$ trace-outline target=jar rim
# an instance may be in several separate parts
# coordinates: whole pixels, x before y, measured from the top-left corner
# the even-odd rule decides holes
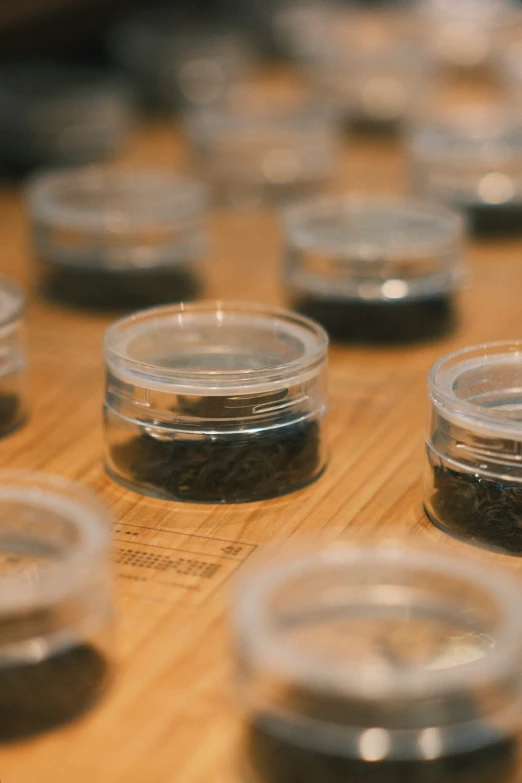
[[[346,193],[336,196],[322,196],[300,202],[282,210],[282,220],[290,243],[302,249],[321,250],[346,255],[361,256],[362,261],[382,263],[383,259],[393,259],[397,254],[405,259],[414,258],[419,261],[419,254],[428,256],[437,253],[447,253],[449,249],[460,243],[464,235],[464,221],[461,214],[438,204],[423,200],[399,198],[391,196],[373,196],[369,194]],[[403,221],[416,216],[430,221],[439,230],[428,242],[416,239],[414,231],[410,231],[399,247],[386,249],[381,241],[380,247],[374,244],[375,252],[362,258],[363,251],[368,247],[372,247],[372,235],[362,242],[359,236],[351,243],[348,228],[342,238],[322,237],[314,234],[312,220],[330,217],[340,220],[348,218],[359,220],[373,216],[378,217],[384,213]]]
[[[108,550],[110,539],[110,517],[108,509],[99,496],[83,485],[59,475],[20,470],[1,470],[0,475],[0,507],[4,502],[31,508],[31,524],[38,526],[38,512],[55,514],[68,522],[78,535],[78,540],[67,548],[54,560],[43,565],[37,563],[31,565],[31,579],[27,578],[25,570],[0,575],[0,611],[11,611],[52,604],[75,592],[85,579],[92,579],[95,574],[96,563]],[[45,528],[41,533],[45,538]]]
[[[328,345],[328,336],[323,328],[310,319],[282,308],[247,302],[208,301],[186,304],[170,305],[143,310],[114,322],[105,333],[104,346],[106,363],[115,374],[132,383],[165,391],[198,394],[240,394],[250,390],[261,391],[286,387],[291,382],[302,382],[316,374],[325,361]],[[241,348],[243,353],[255,357],[256,353],[255,336],[260,334],[288,339],[293,353],[287,360],[272,358],[269,362],[258,350],[259,366],[211,366],[203,361],[197,367],[197,354],[192,366],[172,366],[172,362],[147,361],[132,354],[132,341],[150,335],[159,335],[158,327],[163,328],[170,339],[190,328],[207,328],[218,337],[220,329],[226,326],[243,338]],[[217,355],[224,352],[217,339],[202,343]],[[252,343],[248,344],[249,328],[253,328]]]
[[[161,169],[103,164],[95,164],[64,170],[42,172],[31,178],[26,190],[31,216],[34,220],[66,230],[77,230],[85,233],[123,235],[139,230],[153,228],[168,229],[183,221],[200,217],[208,204],[208,196],[206,188],[198,182],[180,177],[173,173]],[[125,209],[121,204],[106,206],[98,200],[105,193],[110,195],[111,190],[117,195],[141,198],[141,204],[134,203]],[[98,199],[89,204],[75,205],[71,203],[71,191],[78,196],[97,195]]]
[[[26,299],[24,291],[18,284],[7,278],[0,276],[0,329],[9,326],[19,320],[25,309]]]
[[[342,542],[307,553],[299,552],[291,560],[275,552],[257,571],[246,573],[244,578],[238,581],[232,619],[236,637],[252,663],[297,685],[364,699],[417,699],[424,696],[441,696],[462,687],[463,682],[479,687],[501,680],[518,668],[522,642],[522,617],[519,611],[520,587],[515,580],[499,570],[484,569],[478,563],[420,549],[396,546],[368,547],[351,546]],[[351,662],[323,660],[316,653],[308,654],[276,639],[267,607],[279,588],[296,579],[341,566],[348,569],[354,566],[367,575],[375,570],[377,586],[380,570],[389,566],[407,571],[424,571],[435,575],[460,578],[465,585],[476,584],[489,593],[503,610],[496,638],[497,644],[481,657],[449,668],[415,669],[414,673],[397,668],[378,677],[372,667],[371,676],[363,677],[359,668]]]
[[[432,365],[428,373],[428,390],[433,403],[443,410],[445,417],[461,425],[466,425],[479,432],[522,438],[522,418],[520,409],[515,410],[502,406],[490,407],[461,398],[455,392],[455,384],[465,372],[482,366],[493,369],[501,363],[507,361],[518,365],[522,374],[522,340],[506,340],[484,343],[463,348],[442,357]]]

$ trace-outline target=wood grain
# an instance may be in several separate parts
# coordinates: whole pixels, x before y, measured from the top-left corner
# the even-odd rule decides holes
[[[398,349],[331,348],[329,371],[330,402],[329,467],[319,482],[289,497],[253,504],[213,507],[155,501],[124,490],[104,476],[102,464],[101,404],[103,387],[102,336],[111,319],[81,314],[41,302],[34,290],[31,257],[21,193],[6,186],[0,192],[1,271],[27,284],[29,291],[28,323],[31,367],[31,419],[24,428],[0,443],[0,465],[59,472],[88,484],[103,495],[114,513],[118,580],[117,677],[113,689],[101,705],[83,719],[64,729],[31,741],[0,748],[0,780],[7,783],[231,783],[239,778],[236,764],[238,722],[236,718],[225,618],[231,576],[260,544],[299,532],[338,536],[361,536],[374,541],[388,536],[428,542],[470,556],[471,548],[454,542],[429,525],[421,508],[426,371],[437,357],[467,344],[521,336],[522,242],[468,244],[470,279],[461,296],[461,323],[453,337],[434,344]],[[209,218],[211,245],[205,264],[208,297],[259,300],[272,303],[284,301],[280,275],[283,246],[276,216],[268,211],[234,212],[215,210]],[[405,155],[398,142],[351,142],[346,149],[335,187],[403,192],[409,183]],[[127,155],[127,160],[183,169],[187,156],[182,142],[171,126],[144,126]],[[160,587],[129,553],[153,546],[199,563],[197,576],[179,576],[180,584]],[[505,568],[517,567],[519,560],[483,554],[488,561],[500,561]],[[141,574],[147,577],[142,584],[127,577],[130,572]]]

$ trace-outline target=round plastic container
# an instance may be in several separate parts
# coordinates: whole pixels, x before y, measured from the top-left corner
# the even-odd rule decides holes
[[[100,697],[108,683],[111,670],[111,631],[113,608],[109,551],[110,523],[107,510],[95,495],[78,485],[56,476],[33,473],[4,472],[0,476],[0,742],[18,739],[52,728],[80,715]]]
[[[459,71],[470,71],[494,67],[496,57],[509,38],[515,31],[519,33],[522,22],[522,16],[519,3],[514,0],[424,0],[418,4],[420,32],[431,57],[444,67]]]
[[[204,189],[194,182],[183,180],[160,170],[123,169],[99,166],[39,175],[29,184],[27,195],[32,227],[34,251],[37,258],[41,290],[50,299],[73,306],[93,308],[133,308],[194,298],[201,288],[198,261],[205,247],[203,219],[207,201]]]
[[[321,198],[290,207],[283,214],[286,237],[286,255],[285,278],[289,298],[294,308],[320,322],[333,340],[362,342],[406,342],[440,337],[450,330],[455,320],[454,296],[462,275],[461,248],[463,229],[460,217],[442,208],[421,202],[349,196]]]
[[[363,41],[351,40],[349,44],[333,43],[323,49],[311,64],[310,69],[319,87],[326,92],[350,128],[362,132],[398,132],[418,101],[429,74],[427,59],[421,49],[411,44],[393,38],[381,40],[365,46]]]
[[[186,127],[198,167],[220,201],[238,206],[250,206],[265,202],[283,202],[320,190],[334,174],[339,151],[334,112],[322,101],[299,92],[299,97],[293,96],[293,90],[280,90],[267,84],[267,90],[254,88],[240,91],[226,103],[212,110],[193,113],[187,120]]]
[[[321,474],[325,466],[324,417],[326,409],[325,388],[327,336],[317,324],[285,311],[252,304],[209,303],[153,309],[116,322],[105,335],[105,358],[107,370],[105,409],[106,467],[110,475],[121,484],[142,493],[166,499],[218,503],[246,502],[282,495],[309,484]]]
[[[189,23],[171,8],[154,8],[140,11],[127,18],[115,28],[111,37],[111,48],[114,58],[137,87],[146,103],[158,109],[175,109],[210,105],[223,99],[230,87],[251,68],[253,55],[241,38],[232,31],[218,28],[206,28]]]
[[[124,146],[133,124],[132,97],[127,86],[116,76],[108,72],[68,65],[47,63],[30,63],[4,68],[0,73],[0,164],[10,169],[24,169],[36,166],[81,164],[101,160],[114,155]]]
[[[423,196],[443,201],[462,210],[466,215],[470,232],[475,235],[486,236],[520,233],[522,229],[522,117],[518,111],[505,107],[473,104],[442,111],[418,119],[412,129],[410,146],[416,190]]]
[[[431,368],[428,379],[428,389],[431,413],[426,441],[428,460],[425,484],[425,507],[428,515],[435,524],[458,538],[501,552],[522,556],[522,393],[522,343],[505,341],[467,348],[442,358]]]
[[[359,549],[339,544],[311,552],[289,551],[272,554],[268,563],[246,571],[237,588],[233,616],[238,682],[245,712],[244,779],[260,783],[364,781],[370,783],[405,780],[456,783],[475,780],[511,783],[517,778],[517,731],[520,726],[522,630],[519,583],[500,572],[425,552],[396,549]]]
[[[25,296],[21,289],[15,284],[5,279],[0,277],[0,437],[10,433],[23,423],[27,414],[26,366],[27,362],[25,345],[24,324]]]

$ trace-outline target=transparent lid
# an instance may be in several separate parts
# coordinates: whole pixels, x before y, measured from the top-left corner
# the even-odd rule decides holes
[[[454,423],[481,434],[511,438],[522,439],[522,341],[503,341],[484,344],[463,349],[442,358],[431,367],[428,377],[428,386],[431,399],[445,418]]]
[[[323,329],[312,321],[284,310],[246,303],[207,302],[154,308],[117,321],[106,332],[104,344],[106,361],[110,370],[121,379],[137,386],[175,393],[210,395],[246,394],[251,390],[258,392],[288,387],[289,383],[305,381],[318,373],[326,358],[328,339]]]
[[[499,104],[494,104],[470,102],[463,105],[450,105],[426,111],[422,117],[418,117],[414,125],[413,150],[420,158],[434,162],[445,162],[462,167],[472,164],[497,166],[511,162],[520,162],[522,158],[522,114],[512,107]]]
[[[319,198],[290,207],[283,215],[291,264],[296,276],[294,281],[311,290],[339,295],[394,300],[455,287],[459,278],[463,224],[460,216],[430,203],[355,196]],[[293,252],[299,253],[294,260]]]
[[[19,320],[23,312],[25,304],[25,296],[21,288],[16,284],[6,278],[0,277],[0,330],[4,327],[9,326]]]
[[[79,485],[57,476],[26,472],[4,471],[0,476],[0,616],[18,613],[39,607],[48,607],[76,595],[88,586],[92,587],[100,578],[105,586],[110,535],[110,522],[107,509],[95,495]]]
[[[519,9],[519,5],[514,0],[422,0],[421,9],[433,16],[448,20],[454,19],[472,23],[494,27],[504,25],[516,18],[516,13]]]
[[[391,546],[369,549],[343,544],[302,548],[287,543],[280,552],[272,551],[262,564],[247,570],[237,586],[233,620],[244,697],[253,713],[271,714],[306,725],[311,731],[328,730],[331,753],[333,740],[363,735],[368,728],[381,728],[388,737],[395,736],[383,755],[411,752],[418,756],[431,745],[425,733],[427,728],[437,735],[431,738],[439,749],[483,742],[488,723],[512,727],[519,719],[521,688],[522,619],[518,608],[521,596],[519,583],[502,572],[457,558]],[[472,731],[475,721],[484,721],[483,733]]]
[[[91,166],[68,170],[41,174],[32,179],[27,191],[32,217],[37,220],[66,229],[74,229],[95,234],[111,233],[118,234],[140,229],[167,227],[201,214],[206,204],[205,190],[199,184],[181,179],[174,175],[161,170],[121,168],[108,166]]]

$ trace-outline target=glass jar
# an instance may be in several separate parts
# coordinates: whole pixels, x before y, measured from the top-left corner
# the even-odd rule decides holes
[[[522,342],[506,341],[463,349],[440,359],[430,370],[428,378],[430,416],[426,441],[428,460],[425,483],[425,507],[428,515],[435,524],[460,539],[501,552],[522,556]]]
[[[412,781],[435,783],[513,783],[517,780],[518,730],[520,726],[522,631],[519,584],[500,571],[431,553],[390,548],[371,550],[339,544],[310,552],[281,550],[253,569],[246,570],[236,589],[233,622],[238,685],[245,715],[243,780],[262,783],[363,781],[369,783]]]
[[[139,492],[166,499],[218,503],[246,502],[283,495],[313,482],[325,468],[324,415],[326,410],[325,387],[327,336],[314,322],[282,310],[251,304],[207,303],[151,309],[116,322],[106,333],[104,346],[107,375],[105,408],[106,467],[110,475],[122,485]]]
[[[102,695],[110,679],[111,635],[113,608],[111,570],[109,553],[110,523],[107,510],[97,497],[82,487],[57,476],[10,471],[0,474],[0,742],[18,739],[55,727],[80,715]]]
[[[204,189],[194,182],[183,180],[161,170],[121,169],[104,165],[38,175],[30,182],[27,192],[35,254],[38,260],[40,288],[48,298],[69,305],[88,308],[131,309],[162,303],[192,299],[200,292],[198,262],[205,246],[203,219],[207,201]]]
[[[200,19],[196,25],[174,9],[157,7],[136,12],[115,27],[110,38],[110,47],[115,61],[122,67],[138,90],[146,104],[153,108],[169,110],[211,105],[222,100],[235,82],[251,69],[254,56],[242,38],[231,29],[224,29],[218,26],[202,26]]]
[[[362,342],[406,342],[440,337],[450,331],[455,321],[454,296],[462,275],[461,248],[463,229],[460,217],[442,208],[420,202],[350,196],[320,198],[290,207],[283,214],[286,242],[285,280],[289,297],[295,309],[321,323],[335,340]]]
[[[445,109],[418,117],[412,126],[410,147],[416,191],[422,196],[439,200],[461,209],[466,215],[470,232],[479,236],[518,234],[522,229],[522,115],[511,107],[498,105],[469,104]]]
[[[186,118],[186,128],[201,175],[213,189],[219,201],[237,206],[257,206],[260,202],[281,203],[322,189],[335,172],[339,149],[334,113],[326,103],[298,88],[278,89],[275,84],[245,86],[237,90],[227,102],[211,110],[195,112]]]
[[[0,277],[0,437],[10,433],[23,423],[27,414],[26,366],[27,362],[25,343],[24,321],[25,297],[21,289],[12,282]]]
[[[116,155],[124,145],[133,125],[132,95],[120,78],[110,72],[68,65],[48,63],[28,63],[4,68],[0,73],[0,164],[9,169],[23,170],[31,167],[53,165],[75,165],[97,161]]]

